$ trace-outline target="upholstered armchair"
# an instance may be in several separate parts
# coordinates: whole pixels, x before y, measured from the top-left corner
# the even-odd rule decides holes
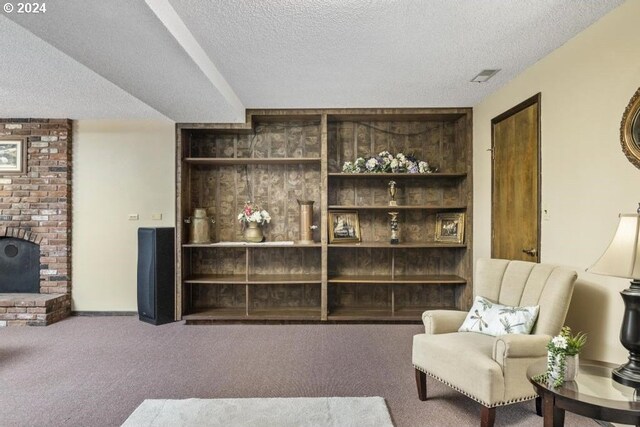
[[[490,427],[494,424],[496,407],[537,398],[536,393],[526,377],[526,370],[532,364],[546,358],[546,345],[553,335],[557,335],[564,323],[576,278],[576,272],[562,267],[528,262],[493,259],[481,259],[477,261],[474,284],[474,296],[481,296],[496,303],[515,307],[540,305],[537,320],[530,334],[511,334],[492,336],[474,332],[457,332],[467,315],[467,312],[448,310],[426,311],[422,316],[426,333],[414,336],[412,361],[415,368],[419,399],[427,400],[426,374],[434,378],[475,400],[481,404],[481,426]],[[537,411],[541,411],[537,400]]]

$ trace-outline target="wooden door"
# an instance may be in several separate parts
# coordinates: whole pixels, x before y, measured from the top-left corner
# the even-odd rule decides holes
[[[539,262],[540,256],[540,93],[492,119],[492,258],[498,258]]]

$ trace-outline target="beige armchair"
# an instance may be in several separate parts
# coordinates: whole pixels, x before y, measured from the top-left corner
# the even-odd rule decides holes
[[[540,306],[538,318],[530,335],[509,334],[496,337],[474,332],[457,332],[468,312],[448,310],[426,311],[422,316],[426,333],[414,336],[412,361],[416,371],[416,381],[420,400],[427,400],[426,374],[434,378],[475,400],[481,404],[481,427],[491,427],[495,421],[495,407],[537,398],[536,393],[526,377],[526,370],[533,363],[546,358],[546,345],[552,336],[557,335],[564,323],[576,278],[576,272],[562,267],[528,262],[493,259],[479,259],[476,266],[474,293],[497,303],[512,306]],[[541,411],[537,400],[537,411]]]

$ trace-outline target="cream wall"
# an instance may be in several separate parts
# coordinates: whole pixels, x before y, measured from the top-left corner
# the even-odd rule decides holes
[[[626,360],[626,352],[618,340],[624,306],[618,292],[628,286],[628,281],[589,274],[583,271],[596,261],[610,242],[616,227],[618,212],[634,213],[640,201],[640,171],[629,162],[621,151],[619,129],[622,114],[631,97],[640,85],[640,31],[636,28],[640,13],[640,1],[629,0],[533,66],[474,108],[474,254],[475,258],[490,256],[491,162],[487,149],[491,144],[490,120],[494,117],[541,91],[542,149],[542,206],[549,210],[550,218],[542,223],[541,261],[574,267],[579,275],[567,322],[571,328],[588,332],[589,342],[583,356],[618,363]]]
[[[136,294],[137,228],[144,226],[175,226],[174,195],[175,170],[174,153],[174,126],[173,122],[143,121],[81,121],[73,122],[73,147],[72,298],[74,311],[137,311]],[[139,221],[128,220],[128,214],[139,214]],[[153,213],[162,213],[162,220],[151,220]]]
[[[534,94],[542,92],[542,204],[550,211],[550,219],[542,223],[542,261],[570,266],[580,272],[567,323],[576,329],[588,332],[590,340],[584,356],[621,363],[627,354],[618,341],[623,305],[618,294],[629,282],[584,273],[584,269],[598,258],[612,237],[619,212],[634,212],[640,198],[640,171],[628,162],[619,147],[619,125],[622,114],[630,98],[640,84],[640,32],[636,30],[640,1],[629,0],[533,66],[474,108],[474,254],[476,258],[490,256],[491,165],[489,156],[491,119]],[[73,311],[136,311],[136,229],[141,226],[174,226],[174,125],[168,122],[113,121],[76,121],[74,125],[73,148]],[[139,213],[140,221],[128,221],[129,213]],[[153,213],[163,213],[162,221],[150,220]]]

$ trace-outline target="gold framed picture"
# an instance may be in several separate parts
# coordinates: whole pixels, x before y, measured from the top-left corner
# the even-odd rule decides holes
[[[27,145],[25,137],[8,137],[6,138],[0,138],[0,174],[27,174]]]
[[[630,162],[637,167],[640,168],[640,89],[639,87],[632,97],[624,112],[621,123],[620,130],[622,149],[624,153]]]
[[[360,242],[361,240],[358,212],[356,211],[328,211],[328,218],[329,243],[343,243]]]
[[[465,213],[436,213],[436,221],[435,240],[436,242],[457,243],[464,243]]]

